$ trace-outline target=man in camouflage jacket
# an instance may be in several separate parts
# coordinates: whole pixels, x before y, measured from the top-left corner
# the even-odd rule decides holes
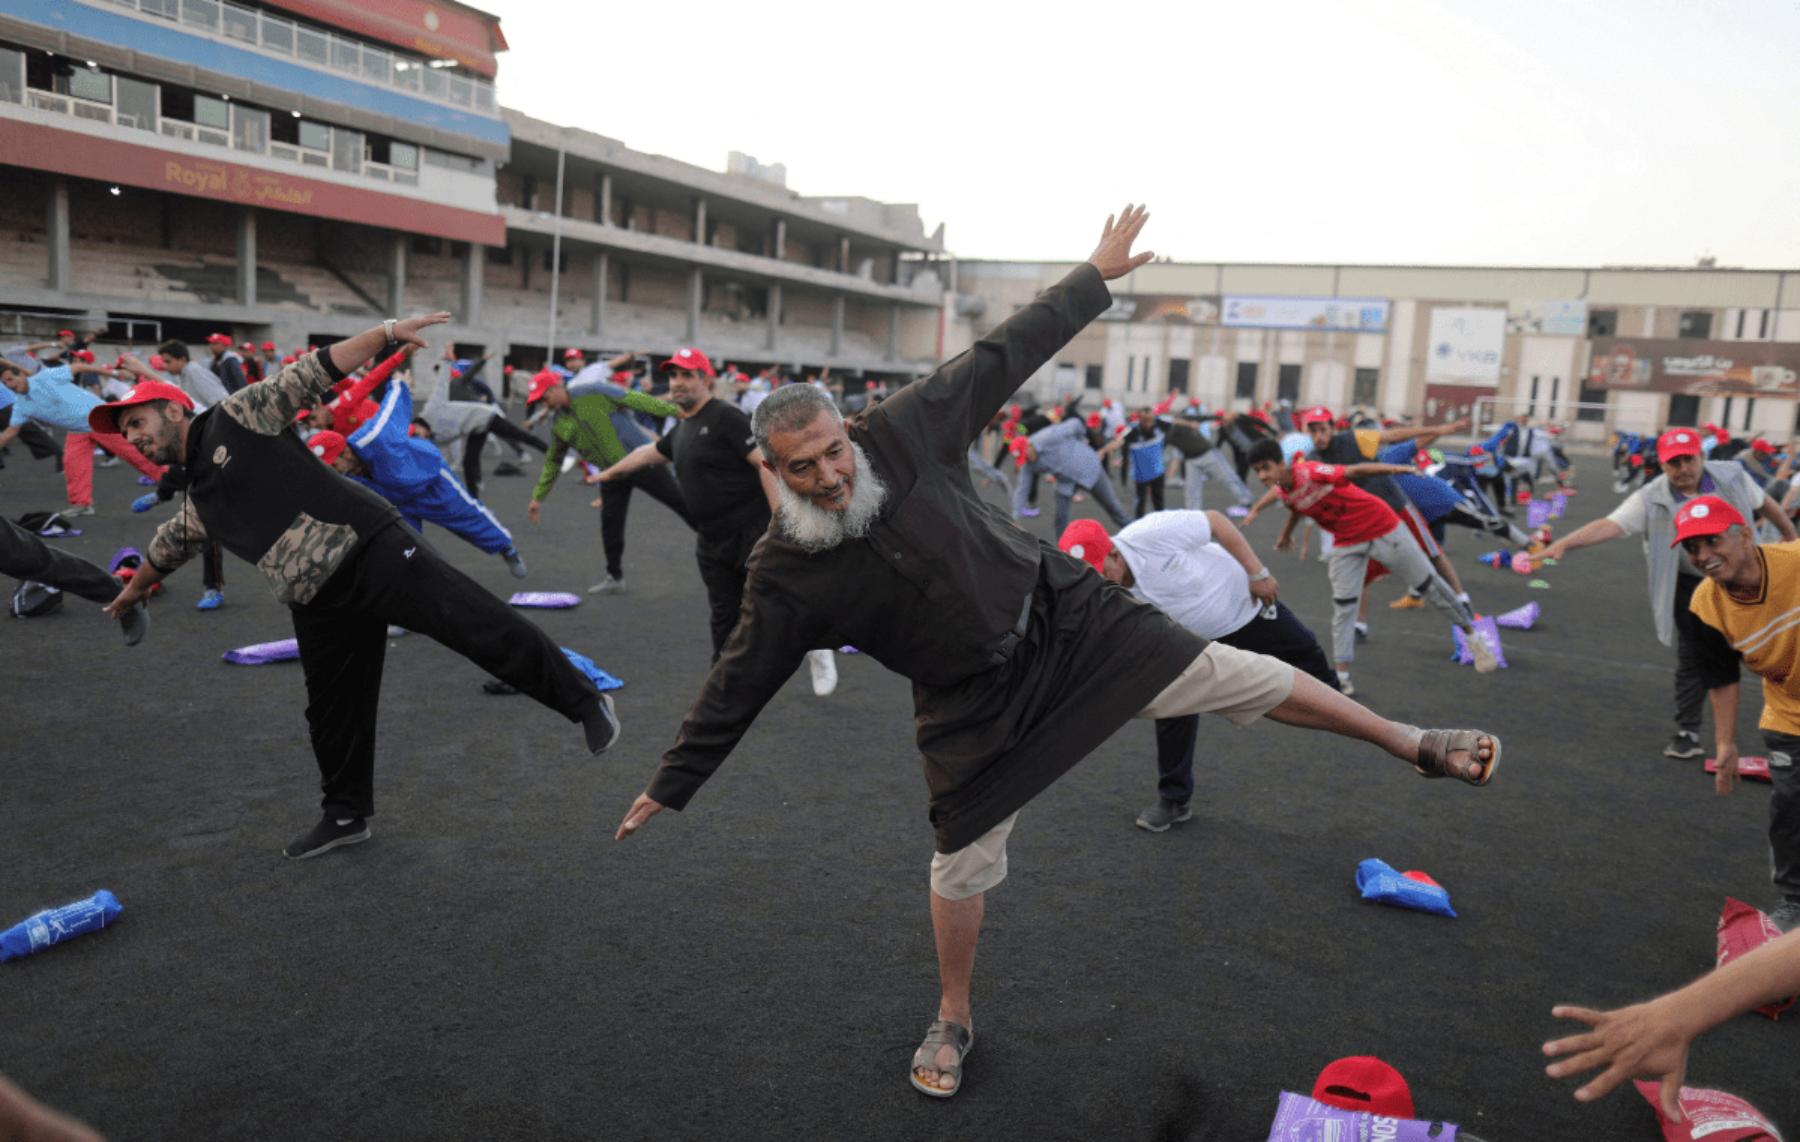
[[[278,600],[290,606],[308,693],[307,720],[323,787],[323,820],[284,851],[297,860],[369,838],[366,820],[374,811],[372,786],[376,717],[387,627],[392,623],[434,638],[505,682],[584,726],[592,753],[609,747],[618,730],[610,704],[547,635],[436,554],[382,497],[320,463],[289,428],[297,411],[316,404],[349,372],[392,343],[420,345],[419,330],[449,320],[446,313],[385,323],[328,348],[303,355],[271,378],[241,390],[196,416],[183,392],[160,382],[143,382],[119,401],[93,409],[92,421],[122,433],[141,454],[175,466],[182,509],[155,532],[143,568],[107,609],[117,617],[146,597],[153,586],[212,541],[263,570]]]

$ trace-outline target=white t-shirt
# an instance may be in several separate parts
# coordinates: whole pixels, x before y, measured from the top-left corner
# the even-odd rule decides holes
[[[1133,594],[1154,605],[1193,632],[1210,640],[1235,632],[1252,620],[1263,605],[1250,594],[1248,572],[1224,549],[1212,541],[1212,527],[1204,511],[1157,511],[1127,526],[1114,537],[1114,543],[1127,562],[1135,579]]]

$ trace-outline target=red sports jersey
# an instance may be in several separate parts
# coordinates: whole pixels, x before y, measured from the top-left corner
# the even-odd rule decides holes
[[[1348,482],[1343,466],[1315,461],[1299,461],[1294,464],[1294,487],[1280,493],[1282,500],[1292,509],[1311,518],[1332,535],[1337,543],[1347,545],[1365,542],[1386,534],[1400,524],[1399,518],[1386,503]]]

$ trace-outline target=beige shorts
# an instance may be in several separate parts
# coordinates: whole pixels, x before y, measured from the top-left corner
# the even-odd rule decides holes
[[[1281,660],[1212,642],[1199,657],[1135,716],[1146,720],[1202,713],[1217,713],[1240,727],[1254,721],[1286,700],[1294,685],[1295,669]],[[953,853],[932,855],[930,879],[932,892],[947,900],[961,901],[996,887],[1007,875],[1006,843],[1019,815],[1015,812],[964,848]]]

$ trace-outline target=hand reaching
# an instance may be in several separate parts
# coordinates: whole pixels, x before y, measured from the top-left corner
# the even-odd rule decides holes
[[[1128,204],[1117,218],[1108,217],[1099,243],[1088,260],[1100,273],[1104,280],[1114,280],[1127,274],[1154,258],[1152,250],[1132,255],[1131,247],[1148,218],[1147,209]]]
[[[1575,1099],[1585,1102],[1600,1098],[1620,1084],[1640,1076],[1660,1078],[1662,1111],[1672,1121],[1681,1121],[1677,1098],[1685,1077],[1688,1049],[1694,1035],[1683,1027],[1680,1013],[1671,997],[1606,1012],[1566,1005],[1553,1007],[1552,1016],[1588,1023],[1590,1031],[1544,1044],[1543,1051],[1546,1056],[1573,1056],[1545,1067],[1548,1076],[1558,1078],[1602,1067],[1604,1071],[1575,1092]]]
[[[615,834],[615,840],[623,840],[634,834],[652,817],[663,810],[664,806],[651,798],[646,794],[639,794]]]

